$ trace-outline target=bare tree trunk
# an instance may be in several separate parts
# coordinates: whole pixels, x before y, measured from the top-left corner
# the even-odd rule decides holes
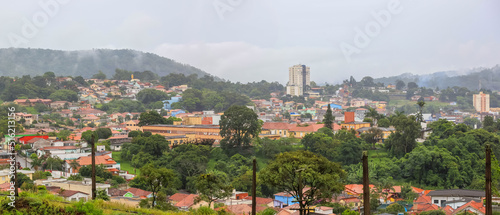
[[[370,213],[370,196],[369,181],[368,162],[368,154],[366,150],[365,152],[364,150],[362,159],[363,165],[363,197],[364,211],[364,215],[369,215]]]

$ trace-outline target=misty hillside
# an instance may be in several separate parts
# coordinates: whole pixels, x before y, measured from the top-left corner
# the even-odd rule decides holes
[[[395,84],[397,80],[401,80],[406,83],[410,82],[414,82],[423,87],[434,88],[438,87],[442,89],[449,87],[457,86],[469,88],[471,90],[479,90],[479,83],[481,83],[481,88],[500,91],[500,66],[498,65],[491,68],[486,68],[474,69],[470,71],[465,75],[456,75],[456,72],[452,71],[444,72],[439,72],[423,75],[417,75],[406,73],[397,76],[378,78],[374,79],[375,82],[380,82],[386,84]]]
[[[65,51],[42,49],[9,48],[7,49],[0,49],[0,75],[5,76],[40,75],[48,71],[53,71],[56,75],[69,76],[82,76],[87,79],[100,70],[111,78],[117,68],[132,71],[144,71],[148,70],[163,76],[172,73],[181,73],[186,75],[195,74],[202,77],[209,74],[199,69],[186,64],[182,64],[155,54],[142,52],[133,50],[121,50],[99,49],[80,51]]]

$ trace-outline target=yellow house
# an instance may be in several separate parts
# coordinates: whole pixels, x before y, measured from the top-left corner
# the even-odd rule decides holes
[[[185,143],[192,142],[196,141],[195,134],[193,133],[188,133],[184,135],[170,136],[166,136],[165,139],[170,142],[169,146],[172,147],[176,145],[184,144]]]
[[[186,116],[182,118],[183,124],[186,125],[201,125],[202,123],[202,117],[200,116]]]
[[[391,134],[395,132],[395,129],[392,127],[387,128],[383,127],[375,127],[382,131],[382,136],[380,140],[378,141],[383,143]],[[371,128],[372,127],[362,127],[364,128],[357,129],[358,133],[360,134],[364,133],[368,133]]]
[[[7,169],[0,171],[0,184],[4,184],[5,183],[10,182],[10,171]],[[17,170],[17,173],[22,173],[29,177],[31,179],[33,179],[33,175],[35,171],[27,170]]]
[[[142,131],[142,127],[138,126],[139,120],[130,120],[126,122],[125,123],[126,128],[130,131]]]
[[[370,127],[370,123],[368,122],[351,122],[347,123],[341,123],[341,128],[344,129],[350,130],[352,129],[357,130],[361,128],[368,127]]]

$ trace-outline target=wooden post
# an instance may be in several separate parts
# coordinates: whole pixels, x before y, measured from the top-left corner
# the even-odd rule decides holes
[[[92,134],[91,137],[90,143],[91,147],[92,165],[92,200],[95,200],[96,198],[96,179],[95,154],[95,134]]]
[[[486,170],[485,174],[486,182],[485,188],[486,190],[486,215],[492,215],[492,196],[491,185],[492,181],[491,172],[491,146],[488,144],[486,144]]]
[[[369,215],[370,213],[370,196],[369,181],[368,162],[368,155],[367,151],[363,151],[362,164],[363,162],[363,197],[364,211],[364,215]]]
[[[14,142],[14,149],[12,151],[14,163],[14,180],[13,178],[14,182],[15,196],[16,198],[19,197],[19,192],[18,194],[19,187],[17,177],[18,177],[17,172],[18,165],[17,162],[17,153],[15,149],[15,147],[17,143]],[[17,203],[17,202],[18,201],[14,202]],[[13,141],[12,139],[11,141]]]
[[[256,158],[254,158],[253,161],[253,165],[252,188],[252,215],[256,215]]]

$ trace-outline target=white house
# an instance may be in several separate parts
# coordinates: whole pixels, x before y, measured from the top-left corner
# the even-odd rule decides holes
[[[87,201],[89,198],[89,194],[80,191],[70,190],[63,190],[59,195],[66,199],[66,200],[73,201],[78,201],[82,200]]]
[[[452,189],[448,190],[436,190],[430,192],[426,195],[431,197],[431,202],[436,205],[440,207],[446,206],[446,202],[452,202],[454,203],[449,205],[455,209],[463,205],[468,202],[462,201],[458,201],[463,199],[466,200],[470,201],[472,200],[476,200],[480,201],[482,197],[485,197],[485,192],[483,191],[470,190],[456,189]]]

